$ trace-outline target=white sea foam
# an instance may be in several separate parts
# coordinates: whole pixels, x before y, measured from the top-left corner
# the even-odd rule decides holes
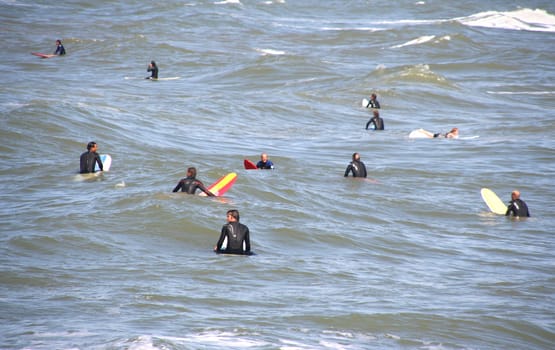
[[[256,48],[255,50],[263,55],[283,55],[286,53],[285,51],[269,49],[262,49]]]
[[[428,42],[434,39],[435,37],[435,35],[430,35],[428,36],[422,36],[418,38],[407,42],[403,44],[393,46],[390,48],[398,48],[406,46],[422,44],[423,43]]]
[[[513,11],[507,12],[488,11],[475,14],[467,17],[458,18],[454,19],[465,25],[480,27],[494,28],[516,30],[521,30],[547,32],[555,32],[555,16],[541,9],[521,9]]]

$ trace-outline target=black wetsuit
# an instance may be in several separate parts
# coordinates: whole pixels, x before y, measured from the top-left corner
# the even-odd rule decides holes
[[[64,46],[60,44],[61,45],[58,45],[54,54],[57,55],[65,55],[66,53]]]
[[[363,162],[359,160],[357,161],[352,161],[348,166],[346,169],[344,176],[347,177],[352,170],[353,176],[354,177],[362,177],[366,178],[367,177],[367,173],[366,168]]]
[[[249,230],[247,226],[242,224],[238,222],[231,222],[226,224],[222,227],[221,234],[216,247],[216,252],[220,253],[241,254],[250,254],[250,243]],[[222,249],[225,243],[227,248]]]
[[[509,216],[512,212],[513,216],[524,217],[529,217],[530,215],[528,208],[526,203],[520,199],[516,199],[516,200],[510,202],[507,211],[505,215]]]
[[[371,123],[374,124],[374,130],[384,130],[384,123],[382,118],[380,117],[373,117],[367,122],[366,126],[366,130],[368,130],[368,128]]]
[[[81,174],[88,173],[94,173],[95,164],[98,163],[98,164],[100,171],[103,171],[103,166],[102,162],[98,153],[88,151],[83,153],[80,157],[80,172]]]
[[[202,182],[192,177],[186,177],[179,181],[179,182],[173,190],[173,192],[177,192],[181,189],[182,192],[185,192],[189,194],[195,194],[196,190],[199,189],[205,193],[209,196],[214,196],[204,185]]]
[[[151,67],[149,66],[147,70],[147,72],[151,72],[151,77],[147,77],[148,80],[148,78],[153,79],[158,79],[158,67],[156,66]]]
[[[366,108],[369,108],[380,109],[380,105],[378,101],[376,100],[374,100],[370,99],[368,104],[367,104]]]

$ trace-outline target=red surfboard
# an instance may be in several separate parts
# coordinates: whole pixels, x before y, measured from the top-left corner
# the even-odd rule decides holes
[[[244,161],[244,165],[245,169],[249,170],[256,169],[257,169],[256,164],[248,159],[245,159]]]

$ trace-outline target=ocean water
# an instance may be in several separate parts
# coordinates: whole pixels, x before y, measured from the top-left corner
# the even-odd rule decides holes
[[[44,1],[0,0],[0,34],[5,68],[0,90],[0,349],[350,349],[553,349],[555,345],[555,255],[554,217],[555,141],[555,3],[551,1],[331,1],[292,0],[166,1]],[[212,252],[228,209],[239,209],[242,222],[250,227],[254,257],[220,256]],[[233,170],[239,180],[224,197],[206,198],[170,192],[190,165],[198,168],[199,179],[208,184]],[[480,197],[480,188],[489,187],[507,202],[513,189],[519,189],[533,217],[517,220],[491,214]],[[95,177],[78,176],[79,156],[93,139],[113,160],[111,171]],[[363,130],[371,114],[360,101],[374,91],[379,97],[385,132]],[[342,177],[353,152],[359,152],[369,171],[368,181]],[[417,128],[443,133],[457,126],[460,139],[408,139],[408,133]],[[241,166],[244,158],[255,160],[266,151],[277,168],[272,171],[247,171]],[[68,55],[49,59],[34,57],[30,52],[54,52],[56,38],[62,40]],[[160,81],[145,80],[147,64],[154,59],[160,67]]]

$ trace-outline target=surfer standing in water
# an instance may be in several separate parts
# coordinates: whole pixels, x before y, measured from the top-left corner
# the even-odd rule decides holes
[[[380,104],[377,99],[377,95],[374,93],[373,92],[370,96],[370,98],[368,104],[367,103],[366,108],[371,108],[380,109]]]
[[[195,167],[189,167],[187,170],[187,177],[180,180],[172,192],[178,192],[181,188],[181,191],[190,194],[195,194],[196,190],[199,189],[205,193],[209,196],[216,196],[207,189],[201,181],[196,179],[197,171]]]
[[[360,156],[359,153],[354,153],[352,156],[352,160],[345,170],[344,177],[348,177],[349,173],[351,172],[353,173],[353,177],[361,177],[366,178],[367,176],[367,171],[364,163],[360,160]]]
[[[56,49],[54,53],[54,55],[59,55],[59,56],[67,54],[66,53],[64,46],[62,44],[61,40],[57,39],[59,40],[56,40]]]
[[[96,142],[91,141],[87,145],[87,151],[81,154],[80,159],[80,174],[90,173],[94,173],[95,164],[98,164],[100,171],[103,171],[103,164],[100,158],[100,156],[97,152],[98,147]]]
[[[156,61],[151,61],[147,69],[147,72],[151,72],[151,76],[149,77],[144,78],[146,79],[158,79],[158,67],[155,62]]]
[[[374,110],[373,113],[373,117],[367,122],[366,126],[366,130],[368,130],[368,127],[371,125],[369,124],[373,124],[374,127],[373,130],[384,130],[384,123],[382,118],[380,117],[379,112],[378,110]]]
[[[238,210],[233,209],[227,211],[226,215],[227,219],[227,223],[222,227],[220,237],[214,249],[214,251],[218,253],[237,254],[250,255],[250,236],[249,229],[246,225],[239,223],[240,216]]]
[[[514,217],[530,217],[529,209],[528,209],[527,205],[524,201],[520,199],[520,193],[518,190],[514,190],[511,194],[511,200],[505,215],[508,216],[512,213]]]

